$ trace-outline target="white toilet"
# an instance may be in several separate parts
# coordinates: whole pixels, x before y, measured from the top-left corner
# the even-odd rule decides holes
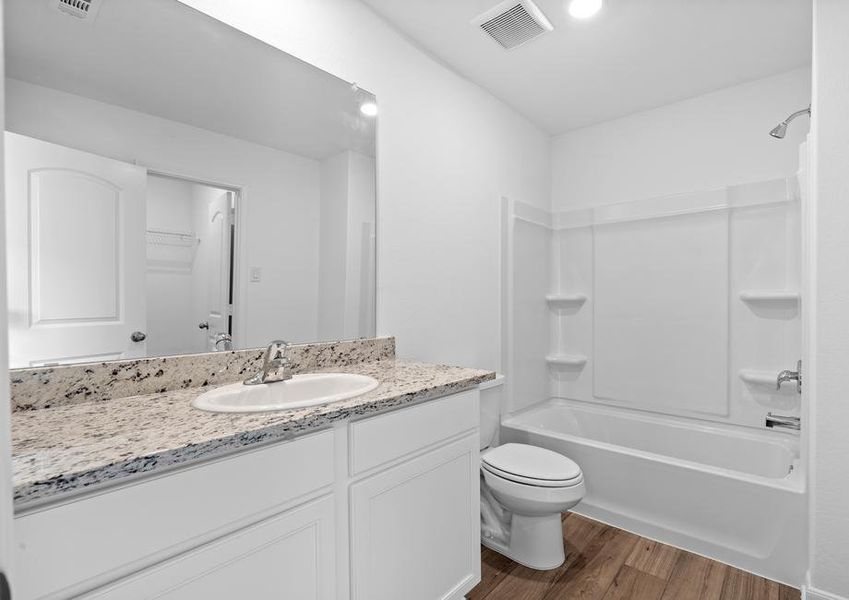
[[[565,559],[561,518],[561,513],[575,506],[584,497],[585,487],[581,469],[575,462],[557,452],[526,444],[508,443],[492,448],[500,423],[501,384],[481,389],[481,538],[484,545],[528,567],[541,570],[553,569],[561,565]]]

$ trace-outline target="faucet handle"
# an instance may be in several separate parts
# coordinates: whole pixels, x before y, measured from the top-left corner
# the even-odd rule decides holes
[[[801,393],[802,377],[802,362],[800,359],[797,363],[797,371],[784,370],[778,373],[776,381],[776,389],[780,391],[782,383],[791,381],[795,381],[797,393]]]
[[[276,358],[278,354],[284,354],[291,344],[289,342],[282,340],[274,340],[270,342],[270,343],[266,351],[270,358]]]
[[[292,345],[288,342],[283,340],[275,340],[270,343],[266,353],[266,365],[264,369],[267,373],[272,370],[276,371],[280,369],[284,369],[292,365],[292,360],[286,355],[288,348]]]

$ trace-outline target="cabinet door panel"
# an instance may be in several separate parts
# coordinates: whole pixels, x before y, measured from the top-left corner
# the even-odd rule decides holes
[[[358,600],[432,600],[462,597],[480,578],[479,521],[478,436],[472,435],[366,479],[351,487],[352,597]]]
[[[232,534],[88,595],[88,600],[114,598],[130,600],[152,599],[173,600],[230,600],[236,598],[249,598],[253,600],[330,600],[335,594],[334,502],[332,497],[325,497]]]
[[[467,391],[355,422],[350,425],[350,473],[355,475],[389,463],[477,428],[479,420],[478,393],[477,389]]]

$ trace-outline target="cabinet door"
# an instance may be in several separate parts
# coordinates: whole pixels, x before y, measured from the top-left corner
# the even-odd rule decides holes
[[[124,600],[158,599],[177,600],[229,600],[240,598],[255,600],[330,600],[335,594],[334,502],[332,497],[326,497],[273,517],[146,570],[85,596],[88,600],[120,598]]]
[[[478,438],[476,433],[373,476],[351,486],[351,527],[352,597],[356,600],[430,600],[459,598],[480,580]]]

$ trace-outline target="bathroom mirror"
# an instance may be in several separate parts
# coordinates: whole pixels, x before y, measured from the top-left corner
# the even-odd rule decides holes
[[[373,95],[173,0],[5,0],[6,86],[5,167],[10,361],[13,368],[259,347],[275,337],[298,343],[375,336],[375,151],[376,101]]]

